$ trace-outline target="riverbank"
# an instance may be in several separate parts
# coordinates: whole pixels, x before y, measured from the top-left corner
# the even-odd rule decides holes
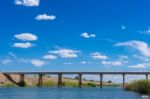
[[[133,91],[138,93],[142,95],[150,95],[150,80],[135,80],[137,81],[133,81],[125,85],[125,90],[129,91]]]
[[[46,75],[44,76],[43,77],[43,82],[42,86],[45,87],[53,87],[57,86],[58,78],[53,76]],[[23,87],[33,87],[37,86],[38,82],[38,76],[34,75],[30,76],[32,75],[26,75],[25,78],[25,86]],[[78,78],[74,77],[76,78],[71,78],[63,77],[62,80],[62,86],[71,87],[78,87]],[[3,74],[0,74],[0,86],[5,87],[17,87],[17,85],[8,80]],[[96,87],[100,86],[100,82],[99,81],[89,80],[83,79],[82,82],[82,86],[85,87]],[[119,86],[122,84],[119,84],[113,83],[109,81],[110,82],[103,82],[103,86],[111,86],[109,87],[113,86],[111,87],[115,86]],[[20,78],[20,76],[18,75],[11,75],[12,79],[17,82],[19,82]]]

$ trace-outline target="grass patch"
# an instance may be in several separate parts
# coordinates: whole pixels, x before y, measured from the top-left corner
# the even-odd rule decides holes
[[[90,83],[86,83],[81,86],[85,87],[94,87],[98,86],[94,83],[88,82]]]
[[[78,85],[78,83],[73,81],[64,81],[62,85],[64,86],[73,87],[77,87]]]
[[[125,85],[125,90],[138,92],[140,94],[150,95],[150,80],[136,80],[138,81],[133,81]]]
[[[1,84],[0,85],[2,87],[28,87],[29,86],[27,82],[25,82],[21,85],[20,86],[10,82],[5,83]]]
[[[1,84],[0,86],[3,87],[19,87],[15,84],[11,83],[3,83],[5,84]]]
[[[43,82],[42,86],[45,87],[57,86],[58,85],[54,82],[49,80],[50,81],[47,81]]]

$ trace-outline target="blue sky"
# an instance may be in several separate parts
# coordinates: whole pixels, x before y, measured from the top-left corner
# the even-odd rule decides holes
[[[146,0],[116,0],[114,3],[114,0],[45,0],[1,0],[0,7],[0,41],[0,70],[3,71],[149,71],[150,69],[150,12],[149,14],[150,9],[149,5],[150,1]]]

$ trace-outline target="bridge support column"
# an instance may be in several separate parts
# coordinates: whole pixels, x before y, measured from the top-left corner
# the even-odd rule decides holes
[[[42,78],[43,74],[39,74],[38,85],[38,86],[42,86],[43,82],[43,79]]]
[[[103,84],[103,74],[100,74],[100,88],[102,88]]]
[[[82,86],[82,74],[79,74],[79,88],[83,87]]]
[[[148,74],[146,74],[146,80],[148,80]]]
[[[58,82],[57,87],[61,88],[62,86],[62,74],[60,74],[62,73],[58,74]]]
[[[122,74],[123,78],[123,89],[125,86],[125,74]]]
[[[24,74],[20,74],[20,79],[19,86],[23,86],[21,87],[25,86],[25,83]]]

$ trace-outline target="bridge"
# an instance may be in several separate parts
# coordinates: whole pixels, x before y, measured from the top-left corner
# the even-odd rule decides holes
[[[42,78],[43,76],[48,74],[51,75],[58,75],[58,81],[57,85],[58,87],[62,87],[62,81],[63,83],[62,79],[63,78],[62,76],[64,75],[68,75],[77,74],[78,76],[78,85],[81,89],[82,85],[82,75],[99,75],[100,79],[100,88],[102,88],[103,84],[103,76],[106,75],[122,75],[122,84],[124,88],[125,84],[125,76],[128,75],[145,75],[145,79],[148,80],[148,76],[150,73],[150,72],[0,72],[4,75],[5,75],[7,79],[14,83],[20,85],[18,86],[23,86],[25,83],[25,79],[24,79],[25,77],[23,76],[28,75],[36,75],[40,76],[38,78],[38,86],[42,86],[43,81]],[[20,81],[17,83],[12,79],[10,75],[13,74],[20,75]]]

